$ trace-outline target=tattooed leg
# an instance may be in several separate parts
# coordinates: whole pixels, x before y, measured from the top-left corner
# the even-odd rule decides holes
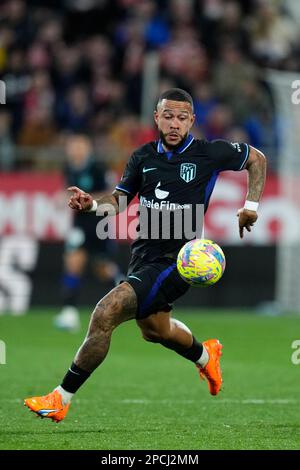
[[[86,371],[91,372],[99,366],[105,358],[108,352],[112,333],[115,328],[120,324],[135,317],[137,306],[137,302],[136,295],[132,287],[128,283],[124,282],[116,287],[105,296],[96,306],[91,318],[86,338],[75,356],[74,363],[80,368]]]

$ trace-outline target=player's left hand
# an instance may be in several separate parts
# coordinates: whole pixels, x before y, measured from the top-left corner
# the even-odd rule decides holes
[[[245,227],[248,232],[251,232],[251,228],[257,220],[258,216],[256,211],[249,210],[244,208],[242,208],[238,210],[237,216],[239,219],[239,230],[240,238],[243,238],[244,234],[244,229]]]

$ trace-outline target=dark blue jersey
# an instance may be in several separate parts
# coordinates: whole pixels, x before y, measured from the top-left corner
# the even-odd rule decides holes
[[[134,152],[127,164],[123,175],[116,188],[133,197],[138,194],[141,206],[155,211],[184,209],[189,207],[195,210],[197,205],[203,205],[205,212],[208,207],[209,201],[219,173],[226,170],[240,171],[244,168],[249,155],[249,146],[244,143],[231,143],[221,140],[210,142],[203,140],[198,140],[189,135],[181,147],[176,152],[165,152],[161,142],[151,142],[144,145]],[[170,255],[175,258],[180,248],[186,240],[185,238],[179,239],[172,238],[168,240],[158,239],[144,239],[140,237],[132,243],[132,253],[150,259],[154,259]],[[194,219],[196,211],[192,212]]]

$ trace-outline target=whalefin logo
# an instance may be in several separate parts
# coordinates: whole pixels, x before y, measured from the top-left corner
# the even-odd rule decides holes
[[[159,182],[156,187],[155,190],[155,195],[157,199],[164,199],[168,197],[169,193],[168,191],[165,191],[158,188],[161,186],[161,182]]]

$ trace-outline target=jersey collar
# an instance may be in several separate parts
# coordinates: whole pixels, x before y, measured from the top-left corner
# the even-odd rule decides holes
[[[181,146],[173,152],[174,151],[165,151],[161,139],[158,141],[157,146],[157,153],[161,154],[166,153],[169,159],[169,154],[173,155],[171,154],[175,153],[180,154],[184,152],[192,143],[194,141],[194,137],[190,133],[186,138]]]

